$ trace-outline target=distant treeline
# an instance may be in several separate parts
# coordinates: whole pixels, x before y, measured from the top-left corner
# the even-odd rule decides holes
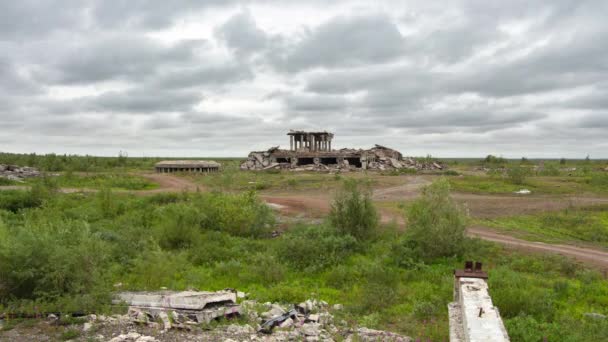
[[[43,171],[53,172],[66,171],[82,172],[103,171],[119,168],[130,169],[150,169],[158,162],[162,160],[173,159],[196,159],[194,158],[174,158],[152,157],[128,157],[124,152],[115,157],[103,157],[87,155],[48,154],[43,155],[34,153],[28,154],[0,153],[0,164],[11,164],[25,166],[35,167]],[[228,160],[224,158],[213,158],[216,160]]]

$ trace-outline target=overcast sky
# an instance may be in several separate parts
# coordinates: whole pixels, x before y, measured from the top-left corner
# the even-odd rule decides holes
[[[382,1],[264,0],[111,0],[9,0],[0,2],[0,151],[112,155],[125,151],[131,156],[240,156],[276,145],[288,146],[288,129],[327,130],[335,132],[334,147],[369,147],[376,143],[398,148],[406,155],[430,155],[442,157],[479,157],[490,153],[507,157],[608,157],[608,0],[572,0]]]

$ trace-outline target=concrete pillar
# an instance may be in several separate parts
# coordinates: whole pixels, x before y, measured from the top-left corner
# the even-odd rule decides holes
[[[293,150],[293,136],[290,135],[290,150]]]
[[[331,140],[329,140],[328,145],[328,151],[331,151]]]
[[[303,147],[303,134],[300,134],[299,137],[300,145],[300,149],[304,148]]]

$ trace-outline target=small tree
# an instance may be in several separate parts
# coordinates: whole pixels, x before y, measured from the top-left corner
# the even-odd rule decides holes
[[[560,161],[560,165],[566,165],[566,159],[565,158],[561,158]]]
[[[371,199],[371,188],[359,185],[355,180],[350,179],[345,181],[343,187],[336,196],[332,205],[329,217],[330,222],[340,233],[349,234],[359,240],[366,240],[374,236],[378,225],[379,217]]]
[[[507,176],[512,183],[518,185],[522,185],[524,184],[526,179],[529,174],[529,170],[525,167],[524,167],[517,165],[518,166],[513,166],[507,170]]]
[[[408,224],[405,237],[406,244],[413,250],[417,257],[428,259],[458,255],[462,253],[465,240],[465,231],[468,218],[466,213],[450,196],[450,186],[447,179],[443,178],[424,188],[421,198],[413,202],[407,209],[406,215]]]

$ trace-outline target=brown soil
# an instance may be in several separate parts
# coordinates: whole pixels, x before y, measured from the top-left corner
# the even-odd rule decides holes
[[[608,203],[608,198],[582,197],[518,196],[479,195],[456,193],[452,196],[458,201],[466,205],[472,216],[481,218],[523,214],[552,210],[558,210],[571,206],[587,206]],[[481,225],[468,228],[468,234],[489,241],[500,243],[508,247],[533,252],[549,252],[572,257],[582,262],[603,268],[608,270],[608,252],[594,248],[536,242],[523,240],[499,233]],[[291,195],[273,196],[267,195],[262,197],[266,202],[280,205],[277,210],[286,216],[303,215],[316,218],[326,215],[330,210],[331,196],[319,194],[315,196],[295,194]],[[398,186],[375,190],[373,198],[378,201],[410,201],[418,196],[422,187],[429,182],[423,178],[416,175],[409,183]],[[380,212],[382,223],[395,222],[404,230],[405,224],[403,217],[393,211],[381,207]]]
[[[484,240],[497,242],[513,248],[535,252],[550,252],[574,258],[582,262],[600,267],[608,271],[608,251],[590,248],[559,244],[548,244],[540,242],[535,242],[522,240],[496,232],[489,228],[481,226],[468,227],[468,235],[478,237]]]
[[[174,175],[169,174],[149,173],[141,174],[141,176],[149,180],[158,184],[160,186],[156,189],[150,190],[139,191],[136,193],[151,193],[174,192],[191,191],[204,190],[202,185],[197,184],[187,178],[183,177],[179,177]]]

